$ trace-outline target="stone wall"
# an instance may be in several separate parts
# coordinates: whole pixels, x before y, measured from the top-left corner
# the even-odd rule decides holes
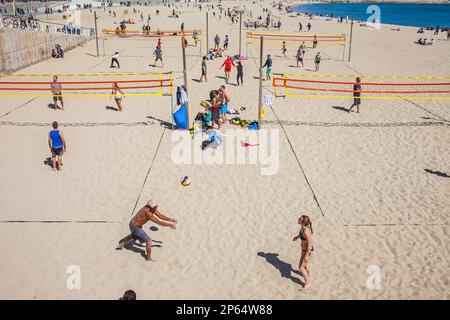
[[[25,67],[50,58],[55,45],[58,43],[65,52],[76,47],[81,44],[85,43],[89,38],[83,36],[41,32],[33,31],[26,31],[4,28],[0,33],[0,73],[10,73]]]

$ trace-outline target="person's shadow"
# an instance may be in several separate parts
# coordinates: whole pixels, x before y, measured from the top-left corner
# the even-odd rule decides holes
[[[172,124],[170,122],[163,120],[157,118],[152,116],[147,116],[148,119],[154,120],[158,122],[159,122],[160,126],[161,126],[167,129],[172,129]]]
[[[49,166],[49,167],[53,169],[53,162],[51,157],[47,157],[44,161],[44,164]]]
[[[278,258],[279,254],[275,253],[270,253],[258,252],[257,255],[266,259],[266,261],[274,267],[279,271],[282,278],[286,278],[303,287],[304,286],[304,282],[302,282],[299,278],[292,276],[292,272],[296,273],[296,274],[300,275],[301,273],[293,269],[291,264],[287,263],[283,261]]]
[[[146,256],[145,243],[140,240],[135,238],[134,241],[127,244],[123,247],[124,249],[132,251],[139,254],[146,260]],[[155,240],[151,239],[152,243],[151,248],[156,247],[161,248],[162,241]],[[121,240],[121,241],[125,239],[125,238]]]
[[[120,110],[116,108],[111,106],[106,106],[106,108],[105,106],[106,110],[118,111]]]
[[[332,106],[333,109],[334,107],[334,109],[346,112],[348,112],[348,109],[344,107],[338,106]]]

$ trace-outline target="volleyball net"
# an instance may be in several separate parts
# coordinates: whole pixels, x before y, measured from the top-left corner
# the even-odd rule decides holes
[[[272,85],[276,96],[295,98],[341,99],[354,99],[354,86],[356,83],[356,77],[360,77],[361,93],[359,98],[370,100],[401,100],[405,99],[414,100],[450,100],[450,77],[446,76],[379,76],[363,75],[359,76],[351,75],[302,74],[274,74]]]
[[[284,42],[289,43],[296,43],[300,45],[303,41],[306,45],[313,45],[314,40],[317,40],[317,46],[345,46],[346,42],[346,34],[315,34],[317,35],[309,34],[292,33],[290,34],[277,33],[263,32],[246,32],[246,39],[247,43],[251,44],[255,43],[259,43],[262,35],[264,38],[264,44],[276,44],[280,45]]]
[[[183,37],[183,33],[179,30],[144,30],[146,29],[138,30],[131,30],[109,29],[102,29],[102,33],[103,37],[108,38],[135,39],[144,38],[163,38],[167,41],[179,41]],[[202,35],[201,30],[185,30],[184,35],[186,39],[197,39],[197,41],[201,41]]]
[[[54,87],[53,77],[55,74],[8,74],[0,75],[0,96],[52,96],[56,93],[60,92],[62,96],[89,97],[106,97],[111,96],[115,85],[122,91],[121,96],[173,96],[173,75],[171,71],[166,73],[108,73],[74,74],[56,74],[59,86]]]

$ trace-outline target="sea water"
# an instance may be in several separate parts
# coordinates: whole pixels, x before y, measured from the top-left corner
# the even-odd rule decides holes
[[[380,8],[380,23],[420,27],[434,27],[438,26],[442,28],[450,27],[450,0],[448,4],[407,4],[387,3],[383,4],[365,3],[341,3],[319,4],[311,4],[299,5],[293,8],[295,12],[304,13],[309,13],[315,15],[331,16],[332,13],[334,18],[342,16],[342,17],[362,21],[367,21],[369,17],[373,14],[374,11],[367,13],[368,6],[375,5]]]

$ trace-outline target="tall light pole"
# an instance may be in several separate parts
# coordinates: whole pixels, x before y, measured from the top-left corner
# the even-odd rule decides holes
[[[188,93],[187,80],[187,76],[186,57],[185,46],[184,39],[185,39],[183,35],[181,44],[182,48],[183,66],[184,83],[184,87],[186,92],[187,97],[189,97]],[[188,98],[185,104],[186,110],[187,116],[186,114],[187,126],[189,130],[189,105],[188,107],[189,102],[187,101],[189,100]]]
[[[97,57],[99,57],[98,39],[97,20],[96,11],[94,11],[94,18],[95,28],[96,44],[96,49]]]
[[[351,57],[352,41],[353,28],[353,25],[354,23],[352,18],[351,25],[350,36],[349,51],[349,55],[348,60],[350,63]]]
[[[239,56],[241,56],[241,48],[242,32],[242,11],[240,11],[240,16],[239,20],[240,24],[239,31]]]

